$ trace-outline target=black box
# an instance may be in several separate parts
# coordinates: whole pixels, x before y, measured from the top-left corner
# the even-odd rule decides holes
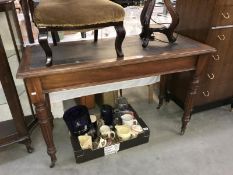
[[[146,124],[145,123],[138,115],[132,107],[131,108],[135,115],[135,119],[137,119],[139,124],[140,124],[143,129],[143,132],[141,133],[135,138],[125,141],[109,146],[106,147],[93,150],[82,150],[77,137],[71,136],[70,135],[71,142],[73,149],[76,161],[76,163],[81,163],[97,158],[107,155],[115,153],[119,151],[120,151],[149,142],[150,131]]]

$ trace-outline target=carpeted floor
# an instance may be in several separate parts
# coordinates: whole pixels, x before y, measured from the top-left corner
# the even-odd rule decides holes
[[[120,152],[116,154],[100,158],[81,164],[76,164],[74,158],[67,129],[62,119],[55,119],[54,138],[57,149],[57,154],[58,160],[55,168],[51,169],[49,167],[50,160],[46,153],[46,149],[39,127],[32,134],[33,147],[36,148],[32,154],[27,153],[24,145],[15,144],[0,150],[0,175],[23,175],[27,174],[40,175],[54,174],[58,175],[62,174],[97,175],[143,175],[141,174],[154,175],[231,175],[233,171],[233,138],[233,113],[229,112],[230,106],[226,106],[193,115],[192,120],[184,136],[179,136],[180,125],[180,121],[182,114],[182,110],[172,102],[166,104],[159,110],[156,109],[157,101],[153,104],[148,104],[147,99],[147,88],[135,88],[133,89],[124,90],[124,94],[135,109],[148,125],[151,131],[150,142],[147,144],[139,146]]]

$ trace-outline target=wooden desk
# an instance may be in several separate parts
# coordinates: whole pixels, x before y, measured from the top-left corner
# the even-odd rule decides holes
[[[177,42],[173,44],[169,44],[156,41],[152,42],[145,50],[141,46],[141,42],[138,36],[126,38],[123,47],[125,55],[125,59],[117,60],[114,51],[114,40],[110,39],[99,41],[97,45],[91,41],[85,41],[69,43],[61,43],[57,46],[52,48],[54,55],[54,66],[50,67],[45,67],[44,53],[39,46],[33,46],[25,48],[22,61],[18,70],[17,77],[25,79],[26,84],[28,88],[31,100],[35,106],[37,115],[43,136],[47,146],[47,150],[52,162],[51,167],[55,166],[56,156],[56,149],[53,140],[53,136],[52,132],[53,128],[52,115],[50,108],[48,94],[54,92],[62,90],[113,82],[157,75],[167,74],[185,71],[196,70],[190,85],[190,88],[187,94],[185,109],[182,121],[182,129],[181,133],[184,133],[186,126],[190,119],[190,114],[192,107],[192,101],[193,97],[196,93],[199,81],[199,77],[202,71],[205,67],[206,59],[199,59],[199,55],[215,52],[214,48],[179,35]],[[157,35],[161,40],[166,39],[161,35]]]

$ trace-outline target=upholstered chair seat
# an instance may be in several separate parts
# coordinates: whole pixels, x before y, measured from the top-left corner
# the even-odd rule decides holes
[[[79,27],[100,24],[115,22],[119,22],[124,20],[124,14],[125,16],[124,10],[121,6],[108,0],[41,0],[39,4],[35,9],[34,14],[34,21],[38,27]]]
[[[123,24],[125,13],[123,7],[109,0],[39,0],[39,3],[34,2],[34,0],[28,0],[30,5],[31,13],[32,11],[33,20],[39,31],[38,40],[40,44],[44,51],[46,59],[45,65],[50,67],[53,63],[53,55],[52,50],[48,41],[48,32],[51,32],[54,46],[56,46],[59,39],[58,31],[77,30],[75,31],[85,32],[90,30],[94,30],[94,42],[98,42],[98,29],[111,26],[114,26],[117,35],[115,41],[115,49],[117,57],[121,59],[125,56],[122,50],[122,44],[125,37],[125,30]]]

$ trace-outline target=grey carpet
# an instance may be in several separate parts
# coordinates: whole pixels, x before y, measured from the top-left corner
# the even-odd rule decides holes
[[[144,174],[151,175],[225,175],[231,175],[233,171],[233,113],[229,112],[230,106],[226,106],[193,115],[192,120],[184,136],[180,136],[179,133],[181,122],[182,110],[172,102],[166,104],[159,110],[156,109],[157,102],[154,104],[147,104],[147,92],[146,88],[134,88],[136,89],[124,90],[124,94],[129,100],[132,105],[149,126],[151,133],[149,144],[139,146],[120,152],[116,154],[96,159],[82,164],[76,164],[74,158],[69,138],[67,129],[62,119],[55,119],[54,138],[57,149],[57,153],[58,161],[55,168],[51,169],[49,167],[50,160],[46,153],[46,149],[39,127],[32,134],[33,147],[36,149],[31,155],[27,153],[24,145],[15,144],[4,148],[0,150],[0,175],[10,175],[39,174],[43,175],[52,174],[61,175],[59,174],[102,175],[121,175],[140,175]]]

